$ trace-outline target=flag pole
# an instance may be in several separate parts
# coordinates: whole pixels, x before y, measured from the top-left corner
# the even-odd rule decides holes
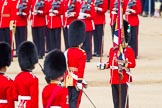
[[[119,60],[119,56],[121,56],[119,54],[122,52],[120,50],[122,49],[120,48],[122,43],[122,39],[121,35],[122,37],[121,32],[121,25],[122,27],[121,23],[123,15],[122,17],[121,3],[121,0],[118,0],[118,4],[119,2],[118,7],[118,23],[117,21],[118,25],[118,47],[119,47],[118,51],[118,55],[117,56],[118,56],[118,60]],[[119,63],[118,65],[118,69],[119,77],[119,108],[122,108],[122,100],[121,87],[121,82],[122,78],[121,80],[122,76],[120,73],[121,71],[122,73],[122,67]]]

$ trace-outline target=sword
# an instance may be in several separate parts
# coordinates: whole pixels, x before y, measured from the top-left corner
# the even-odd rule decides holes
[[[83,92],[88,99],[90,101],[94,108],[96,108],[96,107],[92,101],[83,89],[82,90]]]

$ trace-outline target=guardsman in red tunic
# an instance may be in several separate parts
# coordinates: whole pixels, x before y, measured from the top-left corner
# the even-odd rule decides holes
[[[15,77],[14,84],[17,90],[18,94],[18,108],[39,108],[38,105],[38,90],[39,92],[38,85],[38,79],[32,72],[32,70],[36,67],[34,66],[38,61],[38,57],[35,45],[31,42],[30,41],[26,41],[22,43],[21,44],[19,48],[19,52],[18,57],[19,64],[22,71]]]
[[[42,96],[43,108],[71,108],[69,107],[68,96],[68,89],[64,87],[62,82],[64,79],[64,75],[66,71],[66,61],[64,53],[58,49],[53,49],[46,57],[44,63],[44,73],[47,79],[48,78],[49,80],[48,85],[45,86],[42,92]]]
[[[105,15],[106,10],[107,12],[108,6],[108,0],[95,0],[95,8],[96,14],[94,18],[93,18],[95,26],[95,30],[93,32],[94,48],[94,52],[93,56],[100,57],[103,52],[102,51],[103,46],[103,42],[102,38],[103,40],[104,30],[104,25],[106,24]]]
[[[14,88],[14,84],[12,79],[11,79],[7,76],[5,76],[5,73],[7,69],[7,66],[10,66],[11,60],[11,48],[9,44],[4,42],[0,42],[0,108],[15,108],[14,101],[15,100],[14,96],[16,96],[16,89]]]
[[[10,20],[12,19],[11,8],[11,4],[12,6],[11,1],[12,0],[0,0],[0,41],[4,41],[11,45],[11,43],[12,37],[11,39],[9,24],[10,26]]]
[[[79,20],[75,20],[70,24],[68,34],[69,35],[68,39],[70,47],[66,50],[65,54],[67,61],[67,70],[65,82],[65,86],[68,87],[69,97],[69,102],[70,108],[79,108],[79,106],[81,99],[82,92],[83,86],[82,82],[83,84],[84,73],[86,61],[86,53],[85,51],[81,49],[81,45],[82,46],[85,39],[86,34],[85,29],[85,25],[83,21]]]
[[[128,45],[132,47],[135,53],[135,58],[137,58],[138,54],[138,34],[139,24],[139,20],[138,16],[141,12],[142,8],[141,10],[141,1],[139,0],[124,0],[124,4],[123,4],[124,6],[122,7],[126,8],[123,10],[126,10],[125,14],[125,18],[128,22],[130,25],[130,33],[131,37],[129,43],[128,41]]]
[[[50,40],[50,50],[57,49],[55,48],[60,49],[61,49],[61,32],[62,24],[61,15],[63,15],[64,9],[63,11],[64,5],[62,0],[49,0],[48,3],[48,11],[47,18],[48,26],[47,24]]]
[[[95,28],[94,22],[93,19],[95,15],[94,0],[85,0],[81,1],[81,3],[80,12],[78,18],[79,19],[80,19],[85,22],[86,28],[86,35],[84,43],[83,41],[83,45],[82,47],[86,52],[87,56],[86,61],[89,62],[90,62],[90,59],[92,59],[92,32]]]
[[[39,59],[43,59],[43,57],[45,53],[45,38],[44,40],[45,36],[46,20],[46,18],[45,17],[48,11],[47,4],[47,0],[30,0],[31,6],[31,16],[30,20],[31,20],[32,31],[33,41],[35,44],[36,45],[39,58]]]
[[[132,77],[130,72],[130,68],[134,68],[136,65],[136,63],[133,49],[130,47],[126,45],[123,49],[124,56],[125,60],[121,61],[122,60],[118,60],[117,55],[118,57],[118,52],[119,48],[117,46],[116,48],[114,47],[110,48],[109,53],[109,58],[106,64],[102,63],[100,63],[97,65],[99,69],[110,69],[110,81],[112,90],[112,94],[113,98],[114,108],[128,108],[125,106],[128,106],[128,91],[129,83],[132,82]],[[126,42],[128,42],[129,38],[127,31],[128,27],[128,22],[125,22],[124,20],[124,35],[125,33]],[[122,72],[119,73],[119,62],[122,66]],[[118,106],[120,106],[119,101],[120,101],[119,96],[121,93],[121,107]],[[115,23],[113,27],[114,29],[115,25]],[[120,88],[121,86],[121,90],[120,92]]]
[[[12,3],[12,9],[11,11],[13,15],[13,19],[10,20],[13,22],[15,22],[16,29],[15,33],[15,37],[12,38],[15,38],[16,48],[16,55],[13,56],[17,57],[18,51],[17,53],[18,49],[18,48],[21,43],[22,42],[26,40],[27,40],[27,23],[28,23],[27,21],[29,13],[30,7],[30,5],[29,0],[13,0]]]
[[[80,11],[80,7],[79,9],[80,5],[80,2],[77,0],[64,0],[64,8],[63,23],[63,29],[64,37],[65,45],[65,49],[68,49],[69,48],[68,39],[68,28],[71,22],[77,19]]]

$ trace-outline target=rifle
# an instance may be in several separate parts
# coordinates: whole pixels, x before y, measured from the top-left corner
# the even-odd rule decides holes
[[[91,9],[91,0],[88,0],[87,3],[83,4],[81,8],[82,9],[82,13],[86,13],[84,12],[92,10]]]
[[[88,4],[84,4],[82,7],[82,12],[85,13],[85,11],[90,11],[90,8]]]
[[[114,8],[118,8],[118,0],[115,0],[114,4]]]
[[[128,3],[126,11],[126,14],[129,15],[130,14],[135,12],[135,10],[131,9],[133,5],[134,7],[136,4],[136,0],[129,0]],[[128,21],[128,15],[127,18],[126,18]]]
[[[95,7],[98,7],[103,4],[103,0],[96,0],[95,5]]]
[[[59,12],[55,9],[61,8],[60,7],[61,1],[59,0],[52,2],[52,6],[50,10],[48,11],[52,13],[50,14],[55,14]]]
[[[69,5],[67,10],[67,14],[70,14],[70,12],[73,12],[75,5],[76,0],[72,0],[71,4]]]
[[[37,11],[41,9],[40,8],[44,7],[44,0],[39,0],[41,1],[37,1],[35,7],[36,12]]]
[[[52,5],[51,10],[56,10],[54,9],[60,8],[61,1],[59,0],[52,2]]]
[[[74,14],[76,14],[76,12],[74,11],[74,8],[75,8],[75,3],[76,3],[76,0],[72,0],[72,2],[70,3],[70,0],[69,0],[69,2],[68,2],[68,8],[67,11],[65,12],[66,20],[65,21],[64,27],[66,27],[67,24],[67,18],[68,18],[75,15]],[[74,12],[73,11],[74,11]]]
[[[22,3],[18,5],[18,15],[20,16],[24,16],[23,10],[27,8],[26,4],[26,0],[22,0]]]
[[[128,5],[128,7],[126,8],[131,9],[133,5],[134,7],[136,4],[136,0],[129,0]]]
[[[80,11],[78,19],[84,19],[90,16],[90,14],[86,12],[89,12],[91,9],[91,0],[88,0],[88,1],[83,4],[82,3],[81,9],[81,13]]]

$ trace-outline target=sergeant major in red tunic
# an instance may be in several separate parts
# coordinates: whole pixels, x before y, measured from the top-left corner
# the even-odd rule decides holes
[[[86,28],[84,22],[80,20],[75,20],[70,24],[69,29],[69,35],[68,40],[69,38],[69,44],[70,48],[67,49],[65,53],[67,62],[67,70],[65,82],[65,86],[68,87],[69,97],[69,104],[70,108],[79,108],[79,106],[81,99],[82,92],[83,86],[84,71],[86,62],[86,53],[85,51],[81,49],[81,47],[85,39],[85,33],[86,35],[85,28]]]

